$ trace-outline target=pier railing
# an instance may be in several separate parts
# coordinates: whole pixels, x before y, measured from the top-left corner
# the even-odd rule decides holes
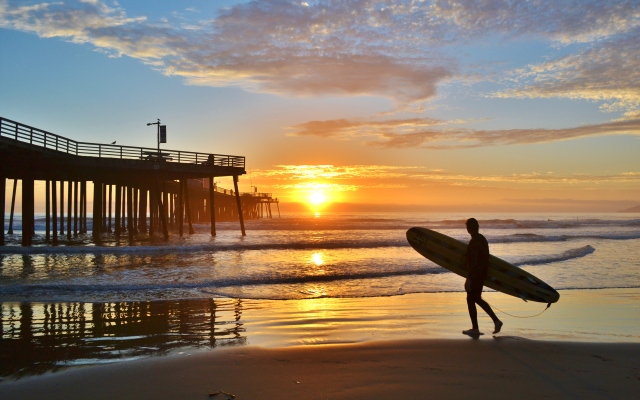
[[[0,137],[9,139],[28,144],[32,146],[78,156],[103,158],[158,161],[167,162],[209,165],[245,168],[245,157],[238,156],[202,153],[176,150],[149,148],[96,143],[80,142],[49,132],[14,121],[0,117]]]

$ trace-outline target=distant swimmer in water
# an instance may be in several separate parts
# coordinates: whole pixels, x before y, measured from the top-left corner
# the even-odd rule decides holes
[[[478,222],[475,218],[471,218],[466,221],[466,228],[471,237],[465,257],[466,267],[468,273],[468,277],[465,282],[465,290],[467,294],[467,302],[469,314],[472,322],[472,328],[468,330],[464,330],[463,333],[472,336],[483,334],[479,330],[477,319],[477,314],[476,303],[492,318],[495,326],[494,334],[499,333],[504,323],[499,320],[487,302],[483,300],[481,296],[485,280],[488,274],[489,260],[489,248],[488,243],[485,237],[479,233],[479,226]]]

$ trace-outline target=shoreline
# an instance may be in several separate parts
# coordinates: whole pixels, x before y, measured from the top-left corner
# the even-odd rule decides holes
[[[58,374],[60,370],[97,367],[109,363],[124,366],[136,359],[151,360],[182,354],[214,353],[228,347],[243,348],[285,349],[292,347],[322,347],[334,345],[357,345],[378,342],[389,343],[424,339],[464,341],[469,339],[460,332],[470,326],[464,293],[450,292],[399,295],[390,297],[358,298],[325,298],[298,300],[263,300],[217,299],[148,302],[94,303],[2,303],[2,339],[0,343],[0,373],[5,383],[14,379],[22,380],[38,374]],[[544,311],[546,304],[530,303],[496,292],[487,292],[482,295],[493,307],[505,324],[498,338],[517,338],[542,342],[640,344],[640,329],[636,326],[640,316],[640,289],[562,290],[560,301]],[[480,328],[485,334],[479,341],[491,340],[492,321],[479,309]],[[498,309],[520,316],[534,315],[544,310],[542,315],[532,318],[518,318],[506,316]]]
[[[230,348],[198,354],[145,359],[124,363],[78,368],[11,381],[0,382],[0,397],[7,400],[45,397],[51,399],[111,399],[115,398],[148,399],[230,399],[232,394],[237,399],[368,399],[485,397],[490,398],[633,398],[640,390],[640,343],[580,343],[530,340],[514,336],[498,336],[487,340],[462,340],[442,339],[377,341],[355,344],[269,348],[251,346]]]

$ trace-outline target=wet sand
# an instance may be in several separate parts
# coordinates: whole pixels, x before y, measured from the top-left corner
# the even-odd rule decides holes
[[[640,314],[638,289],[563,291],[560,301],[538,317],[522,319],[497,313],[506,325],[498,336],[491,335],[492,323],[483,313],[479,311],[480,327],[486,334],[475,340],[460,334],[469,324],[463,293],[420,294],[368,299],[325,299],[290,301],[242,301],[242,308],[232,308],[217,315],[218,327],[234,327],[227,334],[238,339],[218,340],[214,348],[176,347],[138,360],[63,369],[34,376],[6,377],[0,384],[0,399],[46,398],[51,399],[208,399],[210,393],[222,391],[236,395],[236,399],[348,399],[459,398],[463,396],[495,398],[634,398],[640,391]],[[519,316],[533,315],[543,310],[545,305],[528,303],[497,293],[485,293],[485,298],[495,307]],[[126,329],[125,342],[134,342],[129,335],[140,334],[129,319],[121,322]],[[150,338],[164,337],[170,330],[145,333]],[[229,397],[222,393],[211,398],[224,399]],[[64,343],[74,347],[82,341]],[[202,321],[198,320],[197,327],[202,330]],[[181,336],[195,334],[184,331]]]

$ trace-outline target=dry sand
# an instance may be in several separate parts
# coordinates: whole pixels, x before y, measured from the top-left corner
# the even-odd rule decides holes
[[[231,397],[223,393],[210,397],[219,390],[234,395],[236,399],[340,399],[513,398],[635,398],[640,392],[640,344],[604,344],[534,341],[515,337],[503,336],[494,338],[473,339],[372,342],[361,344],[310,346],[270,349],[250,346],[205,353],[140,360],[126,363],[74,369],[0,384],[0,398],[5,399],[194,399],[225,399]]]

